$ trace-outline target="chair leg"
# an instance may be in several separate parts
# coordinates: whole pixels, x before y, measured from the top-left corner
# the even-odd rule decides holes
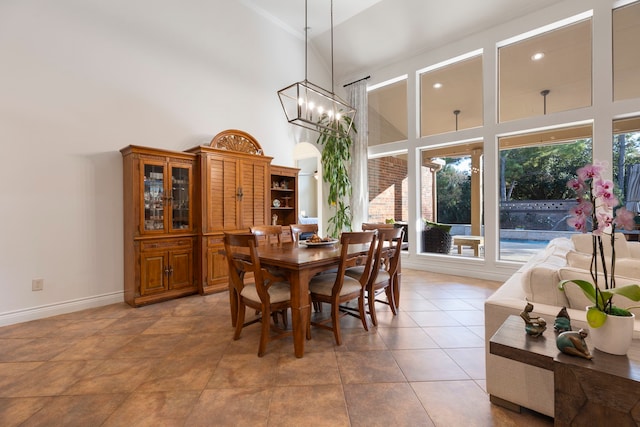
[[[337,345],[341,345],[342,341],[341,336],[340,323],[339,309],[339,305],[336,300],[336,302],[332,303],[331,307],[332,313],[331,311],[332,325],[335,339]]]
[[[267,344],[269,340],[270,332],[270,326],[271,316],[265,312],[263,306],[263,312],[261,324],[261,334],[258,353],[258,356],[261,357],[265,354]]]
[[[369,288],[367,292],[368,292],[368,301],[369,311],[373,326],[378,326],[377,319],[375,308],[375,291],[373,288]]]
[[[390,285],[385,288],[385,292],[391,309],[393,314],[393,315],[397,315],[397,310],[394,291],[393,288],[393,281]]]
[[[240,302],[239,303],[237,309],[237,315],[234,335],[233,339],[237,341],[240,337],[241,332],[244,324],[245,312],[245,307],[244,303]]]
[[[366,317],[366,314],[364,306],[364,290],[363,290],[358,300],[358,305],[360,317],[365,331],[368,331],[368,325]]]

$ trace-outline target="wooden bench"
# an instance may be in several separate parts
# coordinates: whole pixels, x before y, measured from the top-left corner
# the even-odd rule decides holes
[[[479,253],[479,247],[484,244],[484,238],[481,236],[453,236],[453,244],[457,246],[458,255],[462,253],[462,246],[468,246],[474,249],[474,257],[478,257]]]

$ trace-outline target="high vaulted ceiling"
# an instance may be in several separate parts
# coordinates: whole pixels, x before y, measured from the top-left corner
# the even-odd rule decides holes
[[[358,72],[368,72],[389,64],[464,38],[502,23],[544,8],[558,0],[339,0],[333,0],[334,50],[335,81],[340,82]],[[305,0],[242,0],[247,5],[298,36],[304,39],[305,9]],[[330,24],[330,0],[308,0],[309,43],[328,65],[331,61]]]

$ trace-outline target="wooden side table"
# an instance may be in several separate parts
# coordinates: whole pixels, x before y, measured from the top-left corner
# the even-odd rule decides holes
[[[634,340],[627,356],[616,356],[595,350],[587,337],[587,343],[594,357],[590,360],[567,355],[557,350],[555,342],[556,334],[551,327],[544,334],[544,339],[530,337],[525,333],[522,318],[511,314],[490,340],[490,353],[520,362],[553,371],[554,375],[554,425],[559,426],[582,425],[602,425],[631,426],[640,425],[640,341]]]
[[[453,236],[453,244],[457,246],[457,250],[458,254],[462,254],[462,246],[470,246],[474,251],[474,256],[478,258],[479,252],[479,247],[484,244],[484,238],[481,236]]]

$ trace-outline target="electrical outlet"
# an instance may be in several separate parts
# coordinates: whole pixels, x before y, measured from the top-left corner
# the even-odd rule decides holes
[[[32,282],[32,291],[42,291],[43,289],[44,283],[44,279],[33,279]]]

